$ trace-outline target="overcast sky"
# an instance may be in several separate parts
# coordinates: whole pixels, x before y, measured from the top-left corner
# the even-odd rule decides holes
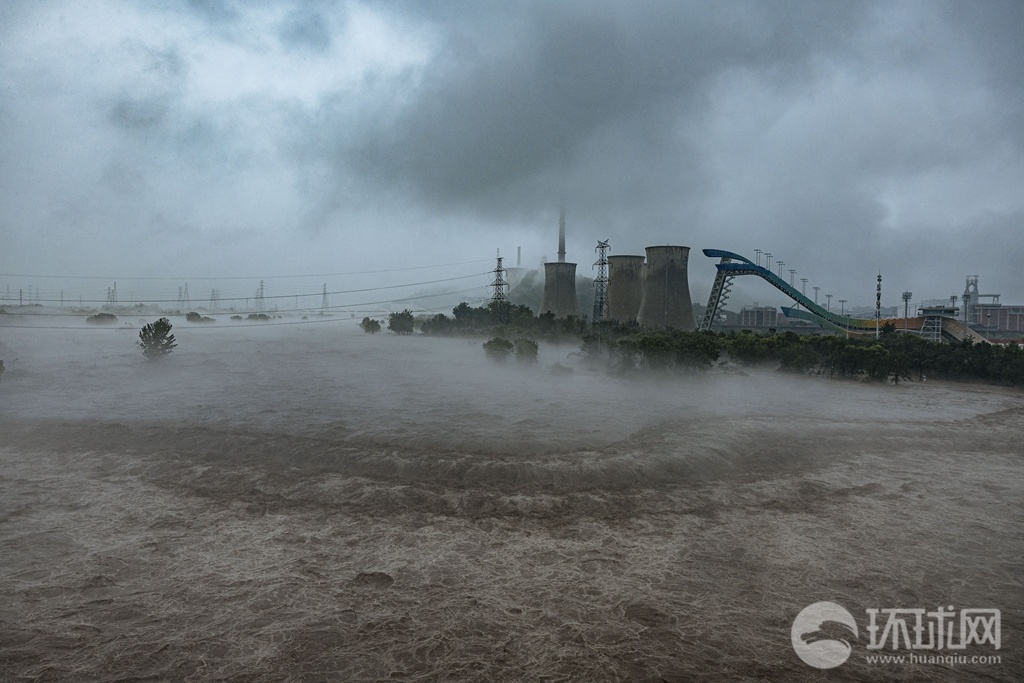
[[[610,238],[613,254],[639,253],[652,244],[690,245],[692,299],[705,302],[715,268],[701,248],[769,251],[813,285],[855,303],[873,303],[875,274],[882,270],[887,305],[909,288],[917,300],[961,294],[966,274],[980,275],[982,291],[1003,293],[1003,303],[1024,303],[1024,2],[1004,2],[378,2],[7,2],[0,3],[0,287],[97,288],[109,282],[50,280],[44,275],[187,278],[324,274],[492,259],[498,247],[512,261],[522,245],[524,266],[555,258],[559,206],[565,204],[569,259],[590,276],[596,240]],[[485,271],[493,264],[483,263],[394,273],[383,279],[398,283]],[[741,300],[784,303],[766,283],[748,280],[737,287]],[[352,279],[336,278],[329,287],[349,287]]]

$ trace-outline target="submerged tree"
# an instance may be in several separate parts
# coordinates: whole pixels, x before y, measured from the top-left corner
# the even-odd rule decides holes
[[[528,338],[519,338],[514,343],[514,351],[516,359],[522,363],[538,363],[538,352],[539,348],[537,342]]]
[[[389,314],[388,323],[388,329],[396,334],[405,335],[412,334],[414,330],[414,316],[410,309],[406,309],[401,312]]]
[[[360,323],[360,327],[368,334],[374,334],[380,331],[381,327],[380,322],[365,316]]]
[[[505,362],[512,354],[515,348],[512,341],[499,337],[495,337],[482,345],[488,358],[500,362]]]
[[[161,318],[155,322],[145,325],[141,330],[139,335],[140,339],[138,343],[143,350],[144,356],[149,360],[157,360],[171,353],[176,346],[174,335],[170,333],[172,326],[167,318]]]

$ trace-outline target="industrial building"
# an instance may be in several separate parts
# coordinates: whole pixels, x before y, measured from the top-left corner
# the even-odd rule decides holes
[[[608,257],[608,302],[609,318],[615,322],[624,323],[631,323],[636,321],[641,307],[643,294],[644,256],[636,255],[616,255]]]
[[[544,264],[545,276],[543,298],[539,314],[551,313],[557,318],[563,318],[580,315],[576,291],[576,263],[565,262],[565,213],[564,209],[560,212],[558,262]]]
[[[756,303],[752,306],[745,306],[741,308],[739,319],[740,326],[747,328],[776,328],[778,325],[778,308],[771,306],[760,306]]]
[[[655,246],[646,248],[646,264],[644,269],[642,302],[637,318],[638,323],[644,327],[674,328],[681,330],[692,330],[696,329],[688,282],[688,263],[689,247],[681,246]]]

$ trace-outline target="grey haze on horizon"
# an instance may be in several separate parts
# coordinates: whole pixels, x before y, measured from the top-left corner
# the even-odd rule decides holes
[[[596,239],[611,239],[613,254],[641,253],[648,244],[690,245],[692,299],[703,304],[715,269],[700,248],[770,251],[814,285],[856,304],[872,303],[877,270],[885,277],[884,303],[894,306],[905,288],[921,300],[962,293],[965,274],[980,275],[982,291],[1003,293],[1004,304],[1024,302],[1024,3],[1016,2],[374,2],[6,2],[0,8],[0,274],[182,277],[327,273],[471,261],[523,248],[524,266],[555,257],[559,205],[566,205],[569,259],[590,276]],[[782,303],[765,282],[739,282],[737,300]],[[0,286],[28,284],[31,278],[0,276]]]

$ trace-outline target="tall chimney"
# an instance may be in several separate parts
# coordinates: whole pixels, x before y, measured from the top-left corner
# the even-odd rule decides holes
[[[562,263],[565,262],[565,211],[563,206],[560,211],[559,232],[558,262]]]
[[[563,207],[560,213],[558,263],[544,263],[545,277],[543,298],[539,314],[553,313],[556,318],[562,318],[580,315],[575,285],[576,263],[565,263],[565,212]]]

